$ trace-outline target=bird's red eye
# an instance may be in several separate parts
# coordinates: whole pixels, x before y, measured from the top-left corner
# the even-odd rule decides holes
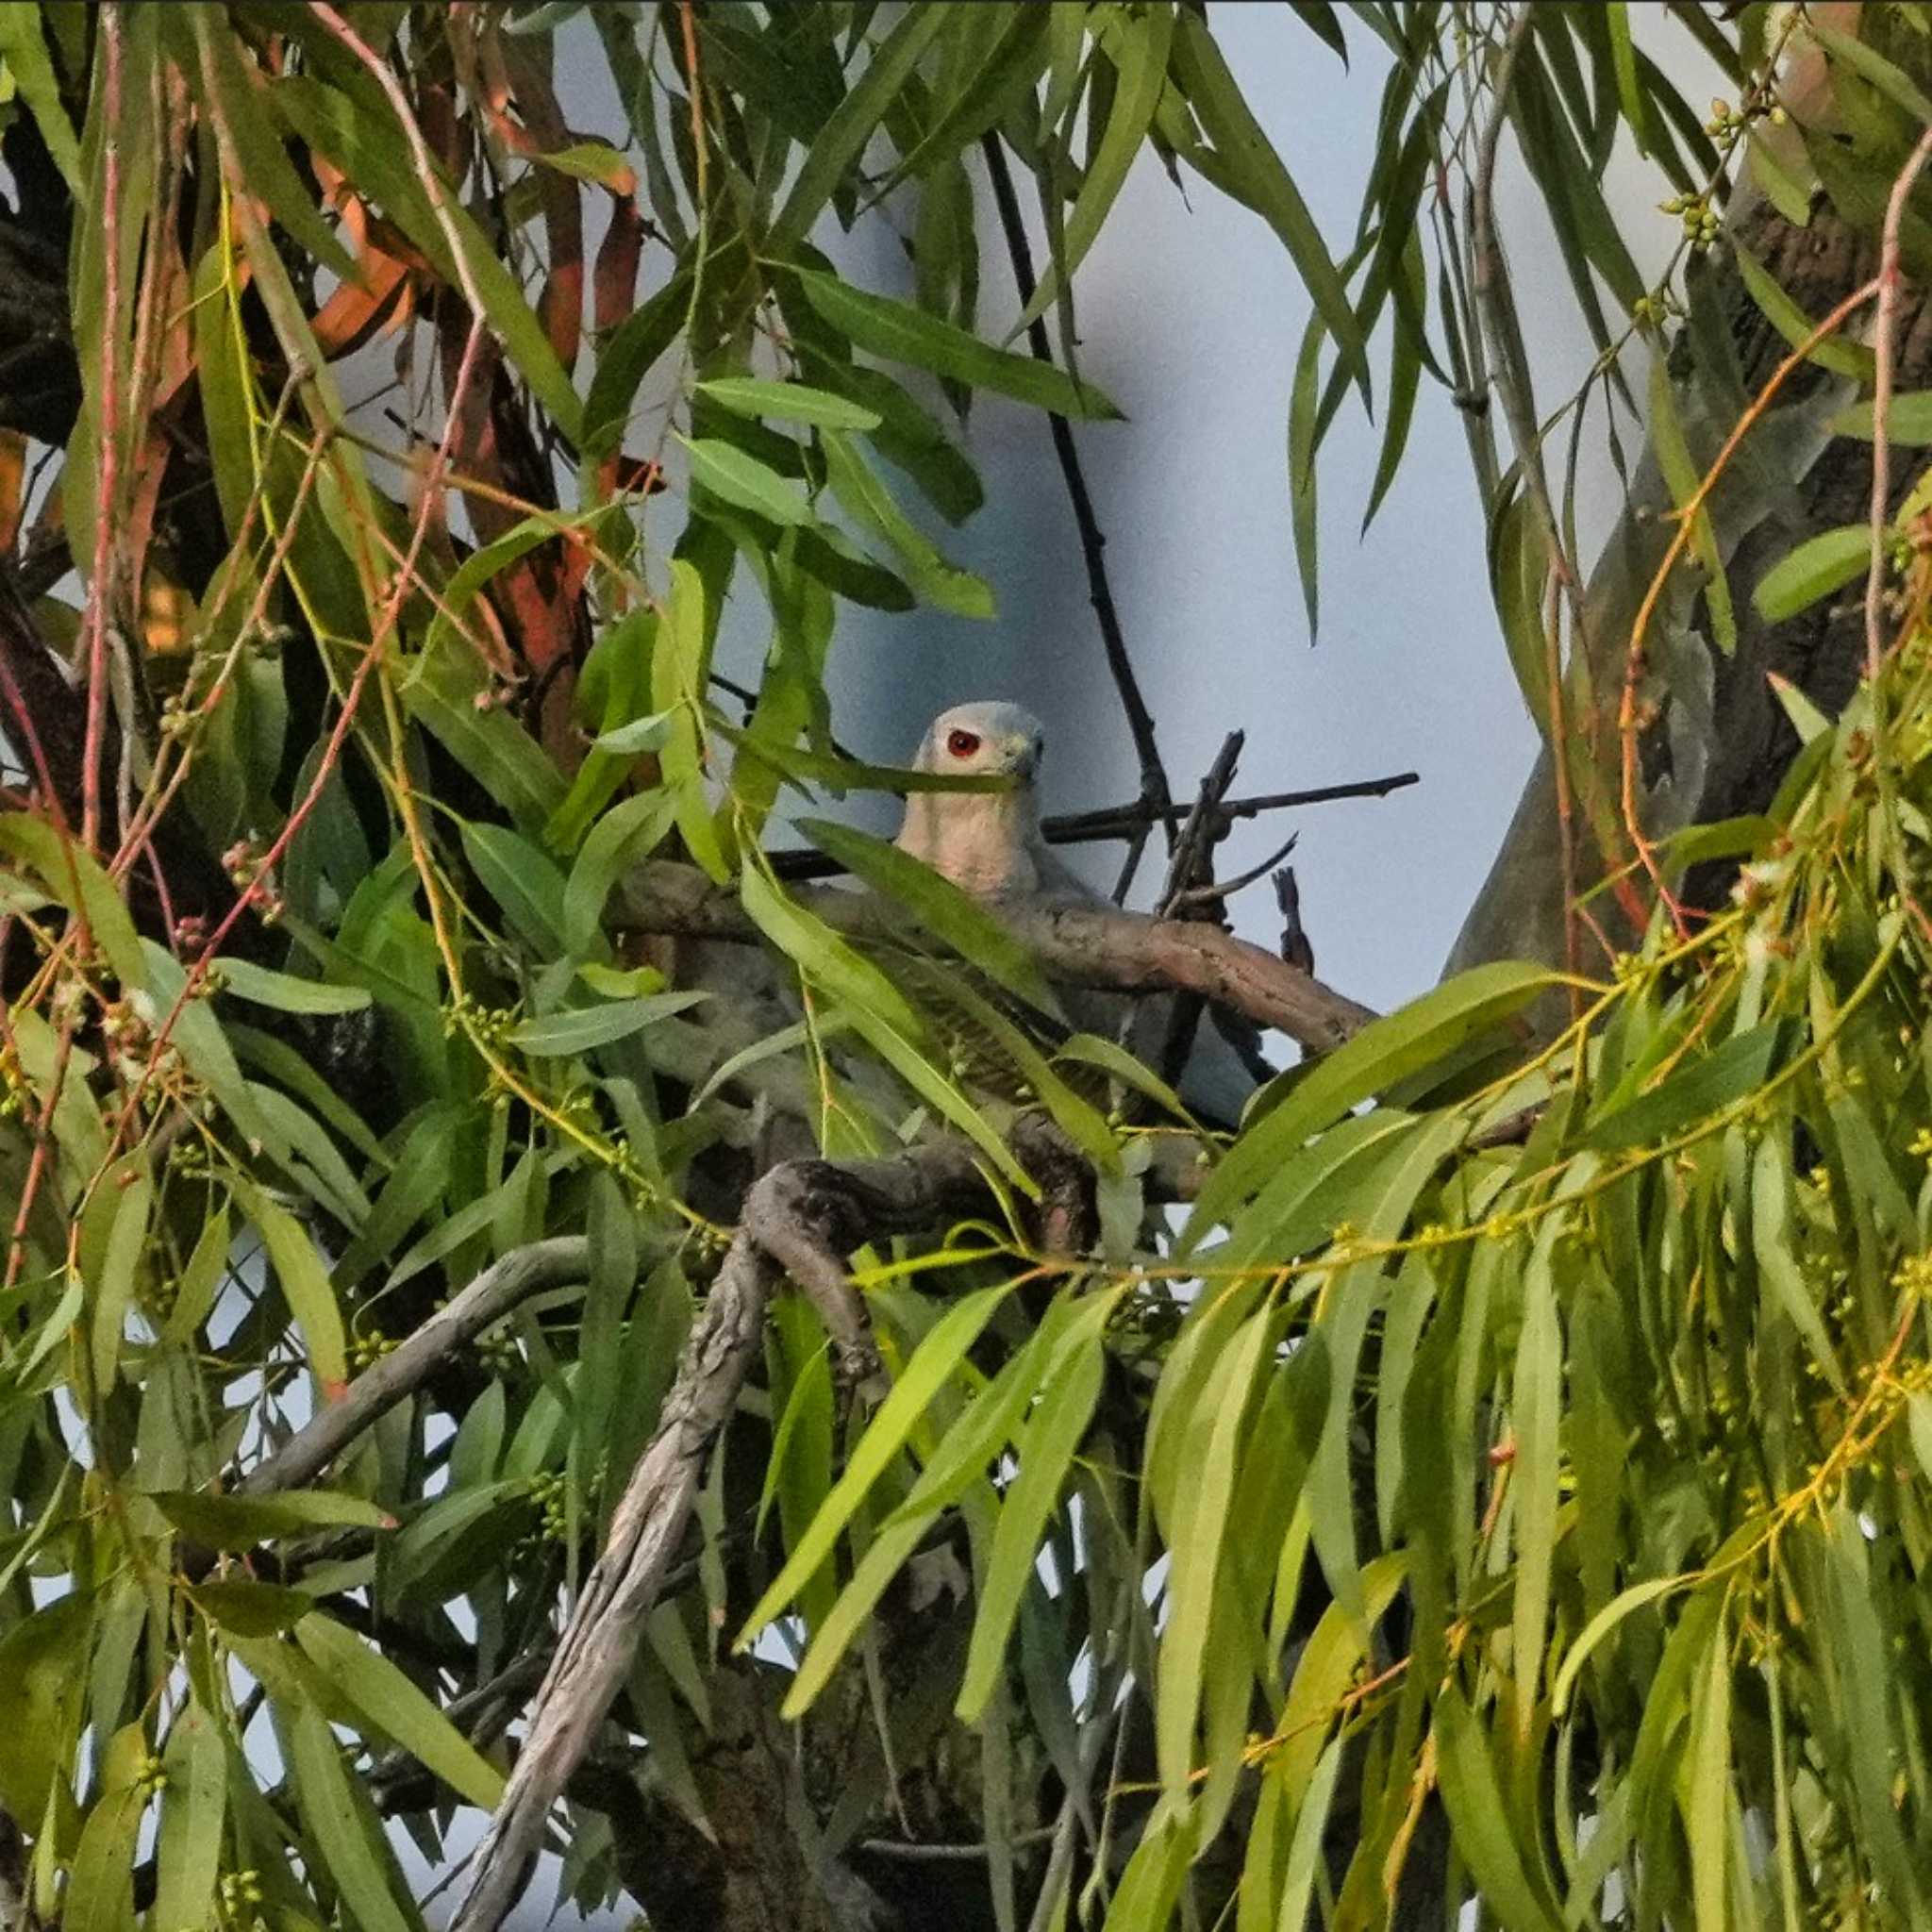
[[[956,758],[968,758],[979,750],[982,741],[979,735],[965,729],[954,729],[949,735],[946,742],[948,753]]]

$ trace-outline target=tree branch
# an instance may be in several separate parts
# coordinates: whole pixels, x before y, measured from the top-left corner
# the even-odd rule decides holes
[[[1138,994],[1174,991],[1196,992],[1318,1052],[1336,1048],[1376,1015],[1276,957],[1209,924],[1156,918],[1073,900],[1019,897],[991,908],[1009,933],[1031,950],[1053,977],[1076,985]],[[610,923],[613,930],[751,941],[759,934],[736,897],[694,869],[665,861],[650,861],[620,882]],[[815,916],[845,936],[890,943],[903,940],[907,920],[902,907],[872,895],[824,888],[804,888],[792,896]]]
[[[1136,802],[1076,813],[1049,816],[1041,821],[1041,834],[1051,845],[1140,838],[1157,821],[1171,829],[1183,825],[1192,808]],[[1280,809],[1356,798],[1378,798],[1420,782],[1420,774],[1407,772],[1381,777],[1291,791],[1220,801],[1213,811],[1215,824],[1224,831],[1232,822]],[[837,861],[814,850],[780,851],[769,855],[776,875],[794,881],[836,876],[841,873]]]
[[[1173,843],[1172,793],[1156,741],[1154,720],[1137,683],[1103,558],[1106,540],[1098,525],[1068,420],[1051,413],[1048,425],[1075,520],[1093,608],[1098,622],[1107,661],[1124,711],[1140,762],[1141,806],[1152,808]],[[1031,302],[1037,285],[1024,220],[998,133],[991,130],[981,140],[1022,305]],[[1123,899],[1145,843],[1145,825],[1130,833],[1130,849],[1113,897]],[[1051,365],[1053,358],[1043,319],[1036,318],[1027,325],[1028,343],[1035,358]]]
[[[323,1407],[292,1439],[251,1471],[237,1487],[242,1494],[262,1494],[303,1485],[321,1474],[337,1455],[381,1416],[421,1386],[441,1361],[536,1292],[585,1279],[590,1260],[589,1241],[584,1237],[558,1237],[514,1249],[484,1272],[392,1350],[354,1379],[339,1400]]]
[[[692,1330],[653,1441],[639,1462],[613,1516],[606,1547],[588,1579],[531,1710],[526,1737],[491,1824],[474,1856],[472,1882],[450,1932],[495,1932],[514,1902],[553,1806],[583,1757],[630,1669],[642,1621],[655,1604],[690,1517],[711,1444],[728,1419],[762,1337],[765,1308],[784,1271],[809,1290],[853,1301],[841,1259],[862,1241],[924,1230],[949,1217],[983,1208],[986,1191],[969,1152],[957,1142],[940,1142],[891,1159],[837,1164],[818,1159],[783,1163],[756,1182],[746,1196],[741,1226]]]

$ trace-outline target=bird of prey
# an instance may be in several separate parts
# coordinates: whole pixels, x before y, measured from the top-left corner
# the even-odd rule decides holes
[[[922,791],[909,794],[896,843],[970,894],[992,902],[1008,896],[1065,897],[1094,904],[1107,903],[1060,859],[1042,836],[1036,780],[1045,751],[1044,728],[1029,712],[1010,703],[992,701],[963,704],[941,713],[929,726],[912,761],[915,770],[952,775],[1011,774],[1018,782],[1001,791]],[[1259,1080],[1257,1041],[1237,1044],[1212,1009],[1197,1027],[1176,1086],[1184,1101],[1201,1119],[1222,1126],[1234,1126]],[[1127,1043],[1146,1064],[1157,1066],[1174,1003],[1172,995],[1136,1000],[1089,991],[1059,989],[1063,1007],[1081,1029],[1111,1036],[1131,1014]]]

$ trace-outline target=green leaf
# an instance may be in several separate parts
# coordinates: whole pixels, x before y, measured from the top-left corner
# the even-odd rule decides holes
[[[1553,1695],[1553,1708],[1557,1717],[1564,1715],[1574,1681],[1590,1657],[1617,1625],[1636,1610],[1674,1591],[1688,1588],[1698,1579],[1693,1576],[1672,1575],[1649,1579],[1628,1587],[1594,1615],[1584,1628],[1566,1656],[1556,1679]]]
[[[1648,156],[1651,144],[1646,99],[1640,83],[1627,0],[1607,0],[1603,12],[1612,53],[1612,59],[1621,108],[1640,155]]]
[[[1700,1932],[1724,1932],[1728,1923],[1728,1855],[1731,1797],[1730,1675],[1728,1635],[1721,1618],[1712,1633],[1704,1669],[1692,1691],[1690,1750],[1686,1770],[1688,1799],[1685,1819],[1690,1855],[1694,1921]]]
[[[308,1014],[339,1014],[362,1010],[371,1003],[371,994],[361,987],[335,985],[268,969],[235,956],[222,956],[212,962],[212,970],[220,974],[222,990],[242,999],[282,1011]]]
[[[1551,555],[1547,536],[1528,492],[1519,490],[1508,497],[1495,522],[1491,559],[1491,591],[1511,666],[1526,708],[1546,741],[1549,735],[1549,684],[1543,595]]]
[[[824,361],[813,359],[819,381],[878,414],[881,420],[868,437],[875,449],[911,480],[947,521],[958,525],[983,505],[984,490],[974,467],[948,438],[941,425],[884,372],[855,363]]]
[[[406,708],[497,802],[530,831],[540,831],[562,802],[567,789],[560,774],[534,738],[506,713],[493,708],[478,709],[477,697],[487,695],[488,677],[475,654],[453,639],[432,637],[399,686]]]
[[[317,1611],[296,1625],[296,1641],[329,1680],[378,1731],[404,1749],[472,1804],[492,1811],[503,1796],[504,1778],[456,1729],[445,1715],[393,1662],[360,1638]]]
[[[673,588],[666,620],[659,629],[651,661],[651,701],[662,710],[676,712],[674,728],[660,751],[660,769],[673,799],[676,824],[691,855],[715,882],[724,884],[731,873],[707,796],[704,780],[704,743],[701,726],[709,670],[709,654],[716,625],[703,572],[686,557],[673,559]]]
[[[1890,401],[1887,415],[1887,434],[1890,444],[1932,445],[1932,391],[1894,392]],[[1833,434],[1869,441],[1874,439],[1874,404],[1868,400],[1849,408],[1832,419],[1829,427]]]
[[[683,267],[640,308],[628,316],[604,340],[585,404],[585,457],[591,460],[614,454],[621,447],[636,393],[645,375],[681,333],[689,310],[691,293],[690,269]]]
[[[968,1350],[1015,1285],[1007,1281],[974,1292],[948,1308],[924,1338],[850,1457],[845,1469],[808,1531],[746,1618],[736,1647],[743,1651],[810,1579],[833,1551],[839,1538],[873,1487],[899,1453],[911,1431],[954,1375]]]
[[[1869,522],[1837,527],[1807,538],[1765,572],[1753,591],[1753,605],[1767,623],[1780,623],[1866,575],[1871,563],[1872,539]]]
[[[1707,1119],[1763,1083],[1781,1055],[1790,1029],[1788,1023],[1771,1022],[1729,1039],[1709,1053],[1688,1061],[1656,1088],[1591,1124],[1581,1144],[1599,1150],[1615,1150],[1650,1143],[1669,1137],[1689,1124]]]
[[[551,958],[566,949],[564,920],[565,878],[554,860],[532,841],[503,826],[465,820],[460,830],[465,856],[513,931],[541,958]]]
[[[1788,344],[1795,349],[1810,338],[1814,325],[1758,259],[1732,234],[1730,238],[1734,260],[1753,300]],[[1870,347],[1829,337],[1810,350],[1807,358],[1828,370],[1868,384],[1875,379],[1875,359]]]
[[[1675,399],[1665,358],[1659,356],[1652,363],[1649,424],[1653,446],[1679,513],[1687,511],[1702,486],[1702,469],[1692,456],[1676,410]],[[1736,626],[1727,577],[1707,498],[1690,517],[1690,549],[1704,571],[1703,587],[1717,643],[1726,657],[1736,653]]]
[[[1105,1374],[1105,1347],[1098,1332],[1066,1354],[1041,1391],[1040,1399],[1015,1447],[1019,1471],[1003,1498],[977,1600],[974,1628],[954,1713],[962,1724],[978,1724],[1005,1669],[1008,1640],[1024,1591],[1032,1580],[1048,1521],[1061,1503],[1070,1465],[1091,1418]]]
[[[55,900],[84,921],[93,942],[125,990],[139,991],[147,985],[145,959],[136,928],[117,887],[98,862],[77,843],[46,822],[21,812],[0,815],[0,850],[8,851],[32,867]]]
[[[354,1798],[333,1730],[320,1709],[308,1703],[286,1712],[291,1759],[300,1801],[300,1811],[345,1907],[362,1932],[423,1932],[419,1915],[402,1910],[391,1883],[391,1864],[378,1833],[373,1845]]]
[[[839,504],[861,525],[890,544],[903,561],[906,577],[924,602],[958,616],[989,621],[995,615],[993,593],[984,579],[949,562],[906,515],[858,448],[838,431],[826,430],[822,438],[830,487]]]
[[[5,0],[0,6],[0,58],[32,114],[49,154],[80,206],[86,192],[79,144],[62,105],[57,77],[42,37],[42,8],[30,0]]]
[[[1511,1408],[1517,1450],[1513,1484],[1516,1517],[1517,1568],[1511,1624],[1511,1665],[1515,1682],[1517,1736],[1520,1744],[1530,1738],[1543,1669],[1561,1477],[1559,1440],[1563,1387],[1562,1338],[1557,1308],[1552,1253],[1566,1224],[1554,1213],[1547,1218],[1524,1274],[1523,1321],[1511,1385]]]
[[[195,1491],[158,1491],[150,1499],[175,1528],[205,1547],[220,1551],[242,1551],[267,1541],[310,1534],[318,1528],[343,1525],[373,1528],[393,1527],[394,1519],[385,1510],[364,1498],[335,1491],[280,1491],[271,1494],[257,1495]]]
[[[907,10],[870,57],[858,79],[844,95],[813,142],[771,230],[770,244],[776,255],[785,255],[807,239],[818,216],[855,163],[859,160],[874,131],[913,79],[919,61],[939,32],[953,25],[960,11],[956,0],[928,0],[926,4]]]
[[[61,1903],[60,1923],[64,1932],[135,1932],[133,1883],[136,1848],[149,1795],[140,1777],[140,1765],[147,1745],[140,1725],[129,1725],[108,1742],[101,1793],[81,1828]]]
[[[993,391],[1074,419],[1118,419],[1120,410],[1091,384],[1078,383],[1053,364],[995,348],[969,331],[941,321],[914,307],[853,288],[835,275],[800,268],[793,273],[812,309],[858,347],[875,355],[908,363],[966,385]]]
[[[1260,1361],[1279,1339],[1273,1308],[1265,1302],[1224,1346],[1199,1390],[1184,1424],[1189,1478],[1181,1493],[1179,1518],[1170,1537],[1169,1613],[1162,1634],[1156,1680],[1157,1749],[1163,1790],[1172,1804],[1185,1802],[1196,1758],[1196,1732],[1224,1539],[1228,1524],[1243,1419]]]
[[[1841,1396],[1847,1390],[1846,1378],[1813,1292],[1795,1256],[1790,1226],[1792,1184],[1788,1136],[1769,1132],[1758,1143],[1753,1158],[1751,1184],[1751,1249],[1774,1303],[1797,1329],[1817,1369]]]
[[[208,1215],[177,1280],[175,1295],[160,1338],[164,1344],[179,1346],[189,1343],[208,1316],[225,1275],[232,1237],[227,1202],[224,1201]]]
[[[1324,1837],[1343,1755],[1343,1741],[1339,1739],[1328,1745],[1318,1761],[1297,1813],[1275,1924],[1287,1927],[1301,1927],[1307,1922],[1308,1905],[1322,1854]]]
[[[1902,70],[1864,41],[1813,21],[1807,21],[1807,31],[1838,61],[1852,68],[1923,125],[1932,125],[1932,103]]]
[[[657,1021],[688,1009],[712,996],[707,991],[692,989],[558,1012],[520,1024],[506,1035],[507,1042],[528,1054],[542,1057],[569,1057],[628,1038]]]
[[[157,1888],[149,1922],[156,1926],[197,1926],[208,1923],[216,1893],[226,1805],[227,1761],[222,1735],[210,1714],[195,1700],[180,1710],[171,1728],[162,1761],[167,1782],[162,1795],[157,1851]]]
[[[194,1606],[225,1633],[245,1638],[273,1637],[290,1629],[315,1609],[315,1597],[309,1591],[247,1580],[235,1579],[203,1582],[192,1589]]]
[[[1476,1883],[1485,1904],[1510,1932],[1557,1932],[1561,1922],[1546,1907],[1532,1884],[1509,1828],[1509,1815],[1481,1724],[1466,1705],[1456,1684],[1445,1685],[1434,1709],[1440,1785],[1452,1825],[1455,1845]]]
[[[756,513],[783,527],[809,525],[816,521],[810,506],[797,485],[731,443],[717,439],[678,437],[690,456],[691,478],[727,504]]]
[[[301,1337],[313,1374],[325,1400],[331,1400],[347,1382],[346,1341],[341,1315],[326,1267],[310,1236],[296,1219],[254,1185],[237,1184],[236,1198],[261,1235],[266,1251]]]
[[[227,149],[228,175],[237,188],[264,199],[276,222],[316,260],[344,281],[361,284],[362,271],[316,206],[285,153],[283,130],[272,125],[264,107],[262,78],[224,10],[199,4],[185,10],[198,53],[206,94]]]
[[[1038,1191],[997,1132],[961,1092],[934,1067],[924,1049],[926,1029],[895,984],[823,922],[781,894],[757,868],[747,868],[741,879],[741,896],[746,911],[762,933],[806,974],[835,995],[851,1025],[919,1096],[970,1138],[1011,1183],[1032,1197]]]
[[[136,1272],[149,1237],[149,1218],[154,1197],[154,1183],[147,1174],[128,1164],[108,1177],[110,1190],[125,1178],[126,1184],[112,1202],[113,1217],[95,1282],[92,1346],[92,1367],[96,1400],[105,1398],[112,1389],[123,1341],[127,1314],[135,1300]]]
[[[1174,35],[1174,8],[1161,4],[1131,12],[1123,9],[1106,18],[1099,36],[1118,76],[1104,131],[1092,152],[1060,237],[1012,334],[1016,335],[1053,303],[1091,248],[1143,143],[1166,82],[1169,56]]]
[[[1214,1225],[1314,1134],[1374,1094],[1428,1066],[1483,1030],[1504,1022],[1558,981],[1547,969],[1517,961],[1497,961],[1462,974],[1390,1016],[1374,1021],[1301,1076],[1288,1095],[1251,1124],[1203,1186],[1184,1230],[1179,1252],[1191,1254]]]
[[[1341,278],[1298,190],[1242,95],[1210,30],[1190,9],[1182,8],[1175,44],[1177,61],[1191,102],[1242,198],[1267,220],[1293,260],[1325,328],[1366,399],[1371,382],[1366,344]]]
[[[601,141],[579,142],[549,152],[531,152],[527,158],[537,165],[604,188],[617,194],[627,195],[635,191],[636,175],[620,149]]]
[[[696,384],[697,392],[738,414],[754,418],[769,418],[830,428],[872,431],[883,422],[878,412],[844,396],[795,382],[737,376],[716,378]]]
[[[444,217],[452,224],[489,321],[539,401],[572,443],[581,442],[584,408],[520,286],[447,180],[440,183],[438,213],[415,175],[408,141],[384,94],[359,75],[339,87],[306,74],[290,75],[275,82],[275,97],[302,137],[382,206],[446,281],[460,288],[460,278],[442,226]]]
[[[591,829],[575,858],[562,894],[561,920],[564,946],[572,958],[583,958],[598,945],[603,911],[611,888],[625,870],[651,853],[669,832],[675,815],[672,797],[660,789],[626,799],[604,813]]]
[[[924,863],[889,841],[832,821],[807,817],[795,823],[810,841],[874,891],[900,902],[924,928],[995,982],[1037,1010],[1056,1019],[1063,1018],[1059,1002],[1031,952],[1016,939],[986,906]]]

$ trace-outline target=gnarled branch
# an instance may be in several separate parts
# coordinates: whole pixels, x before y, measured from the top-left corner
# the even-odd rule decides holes
[[[1032,951],[1052,977],[1075,985],[1137,994],[1174,991],[1200,994],[1320,1053],[1340,1045],[1376,1015],[1286,961],[1209,924],[1156,918],[1075,900],[1026,896],[999,902],[992,908],[1008,930]],[[649,861],[619,884],[610,921],[614,930],[752,941],[758,932],[736,897],[693,869],[668,861]],[[905,909],[871,894],[811,887],[795,892],[797,902],[841,935],[890,943],[904,937]]]

